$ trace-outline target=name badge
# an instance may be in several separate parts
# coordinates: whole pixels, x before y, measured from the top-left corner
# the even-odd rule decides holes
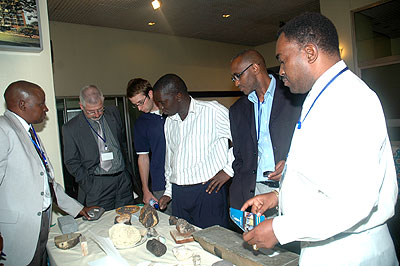
[[[113,160],[113,153],[111,152],[104,152],[102,153],[101,154],[101,160],[104,161]]]

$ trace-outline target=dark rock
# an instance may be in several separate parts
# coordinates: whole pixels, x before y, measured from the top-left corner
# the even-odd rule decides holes
[[[166,245],[165,245],[156,239],[151,239],[150,241],[149,239],[146,245],[147,250],[148,250],[154,255],[158,257],[159,257],[165,254],[167,250],[167,249]]]
[[[156,210],[148,204],[145,204],[140,211],[139,220],[143,225],[144,227],[148,228],[153,227],[158,224],[159,220],[159,218]]]
[[[170,216],[169,219],[169,225],[176,225],[176,224],[178,220],[179,219],[175,216]]]

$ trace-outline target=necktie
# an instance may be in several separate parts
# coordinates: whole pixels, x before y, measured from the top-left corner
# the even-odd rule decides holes
[[[107,172],[111,169],[112,165],[112,160],[108,160],[104,161],[103,162],[101,154],[105,152],[111,152],[106,149],[105,140],[101,124],[100,125],[100,121],[95,121],[98,128],[98,134],[97,139],[100,156],[100,167]]]
[[[30,136],[31,134],[31,139],[33,140],[35,144],[34,145],[35,149],[39,156],[42,162],[46,169],[46,173],[50,173],[49,167],[46,162],[40,149],[34,133],[31,126],[31,128],[29,130]],[[57,200],[53,185],[51,180],[52,179],[47,176],[47,180],[49,185],[51,195],[53,202],[57,204]]]

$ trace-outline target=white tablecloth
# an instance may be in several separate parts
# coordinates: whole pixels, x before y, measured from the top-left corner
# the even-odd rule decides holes
[[[54,237],[62,234],[57,224],[50,229],[49,238],[47,246],[48,255],[51,265],[86,265],[90,262],[97,260],[106,256],[105,252],[87,235],[88,230],[102,237],[108,237],[108,231],[110,227],[114,225],[114,219],[117,214],[114,210],[103,213],[105,214],[97,221],[85,221],[80,218],[76,220],[79,226],[79,233],[83,234],[87,239],[89,253],[88,256],[82,256],[81,247],[79,243],[74,247],[68,250],[63,250],[56,247],[54,243]],[[200,255],[201,259],[201,265],[211,265],[215,262],[221,259],[203,249],[196,241],[183,244],[176,244],[169,233],[176,226],[170,226],[168,220],[170,217],[158,211],[160,221],[155,227],[157,232],[166,239],[167,252],[162,257],[156,257],[146,249],[146,243],[134,248],[119,250],[121,256],[127,260],[131,266],[148,261],[159,263],[174,265],[193,265],[192,258],[185,261],[178,261],[172,253],[172,248],[179,246],[184,245],[192,250],[194,254]],[[145,227],[138,221],[139,212],[137,212],[132,219],[132,223],[137,229],[141,230]],[[58,221],[56,219],[53,223]]]

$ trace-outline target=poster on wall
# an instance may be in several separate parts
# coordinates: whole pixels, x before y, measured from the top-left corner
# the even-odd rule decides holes
[[[42,50],[42,45],[40,25],[38,0],[0,0],[0,50],[17,51],[25,51],[38,52]]]

